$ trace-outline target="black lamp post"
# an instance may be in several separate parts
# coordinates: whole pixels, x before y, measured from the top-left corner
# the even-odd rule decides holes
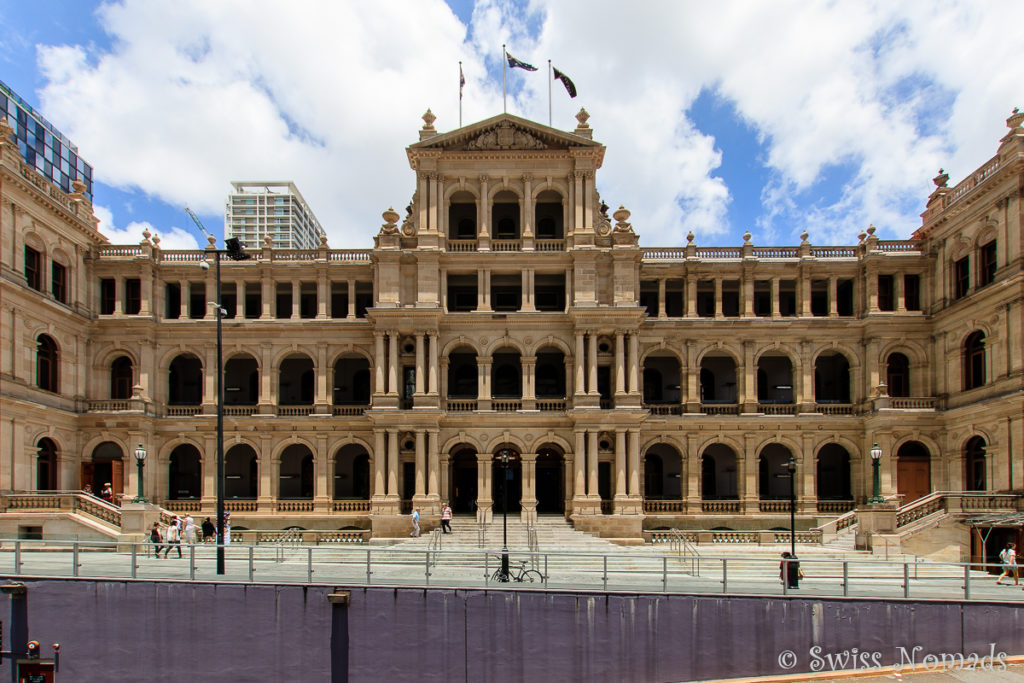
[[[132,503],[148,503],[148,501],[144,496],[143,474],[144,462],[147,455],[147,451],[140,443],[133,453],[137,464],[138,481],[137,488],[137,496],[133,499]]]
[[[509,449],[506,448],[501,450],[499,457],[502,467],[503,476],[502,480],[503,500],[503,545],[501,561],[500,577],[499,580],[505,582],[509,581],[510,576],[509,563],[509,555],[507,545],[507,506],[508,498],[507,494],[508,482],[508,468],[511,455]]]
[[[216,301],[208,302],[216,309],[216,392],[217,396],[216,411],[217,450],[216,467],[216,507],[217,529],[216,572],[219,576],[225,574],[225,548],[224,543],[225,503],[224,430],[223,425],[224,409],[222,319],[226,313],[221,304],[222,297],[221,286],[221,272],[220,268],[221,254],[225,254],[233,260],[244,260],[250,257],[243,251],[237,238],[230,238],[225,241],[226,250],[207,249],[207,253],[213,255],[215,267],[215,283]],[[199,266],[204,270],[208,270],[210,265],[208,260],[202,260]]]
[[[790,483],[790,509],[791,543],[791,555],[796,558],[795,547],[795,504],[796,500],[795,493],[795,474],[797,466],[794,456],[790,456],[786,468],[789,473]]]
[[[876,441],[870,451],[870,456],[872,461],[873,475],[873,496],[868,500],[869,504],[880,504],[884,503],[880,490],[880,460],[882,455],[882,451]]]

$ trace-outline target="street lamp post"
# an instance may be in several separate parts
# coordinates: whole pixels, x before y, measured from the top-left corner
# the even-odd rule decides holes
[[[216,310],[216,431],[217,449],[216,466],[216,515],[217,521],[216,572],[219,576],[225,574],[225,550],[224,541],[225,511],[224,432],[223,422],[224,410],[222,319],[226,312],[222,307],[221,279],[220,260],[223,253],[233,260],[244,260],[250,257],[242,249],[238,239],[230,238],[225,241],[226,250],[207,249],[208,254],[212,254],[214,259],[215,285],[216,301],[208,302]],[[204,270],[208,270],[210,266],[208,260],[202,260],[199,266]]]
[[[790,483],[790,506],[791,555],[796,558],[795,547],[795,504],[796,500],[795,495],[795,474],[797,467],[795,458],[791,456],[786,466],[789,473]]]
[[[144,496],[143,474],[144,462],[147,455],[147,451],[140,443],[133,453],[137,464],[138,481],[137,488],[137,496],[133,499],[132,503],[148,503],[148,501]]]
[[[870,456],[872,461],[873,475],[873,496],[868,500],[869,504],[880,504],[884,503],[880,490],[880,460],[882,455],[882,451],[876,441],[870,451]]]
[[[501,561],[501,578],[498,580],[506,582],[509,581],[510,574],[509,567],[509,556],[507,544],[507,508],[508,468],[510,456],[510,450],[506,448],[500,452],[500,460],[502,465],[503,475],[502,479],[503,501],[503,545]]]

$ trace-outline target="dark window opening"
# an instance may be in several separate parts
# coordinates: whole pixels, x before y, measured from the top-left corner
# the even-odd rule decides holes
[[[477,228],[476,213],[476,204],[472,201],[464,203],[452,203],[449,207],[449,239],[466,240],[476,239]]]
[[[365,318],[367,314],[367,310],[373,307],[374,300],[373,297],[373,286],[372,282],[356,282],[355,287],[355,305],[357,318]]]
[[[700,280],[697,285],[696,299],[697,315],[700,317],[714,317],[715,313],[715,292],[714,281],[706,280]]]
[[[535,307],[540,311],[551,311],[560,312],[565,310],[566,304],[566,297],[565,276],[563,272],[556,274],[535,274],[534,282],[535,298]]]
[[[237,289],[237,284],[233,283],[222,283],[220,294],[220,304],[225,313],[223,314],[225,319],[233,319],[237,317],[238,312]]]
[[[41,389],[55,393],[59,393],[59,357],[56,342],[50,337],[46,335],[40,335],[37,339],[37,351],[36,384]]]
[[[563,219],[563,210],[561,202],[546,202],[538,202],[535,209],[536,221],[536,237],[539,239],[562,239],[564,235],[562,223]]]
[[[141,309],[141,281],[137,278],[129,278],[124,281],[125,287],[125,313],[131,315],[136,315],[140,313]]]
[[[100,313],[104,315],[112,315],[116,307],[116,281],[111,278],[103,278],[100,283]]]
[[[192,319],[200,319],[205,318],[207,306],[206,287],[204,282],[191,282],[189,285],[189,317]]]
[[[878,279],[877,304],[880,311],[893,311],[895,308],[894,283],[894,275],[883,275],[879,274]]]
[[[666,282],[665,305],[666,316],[676,318],[684,316],[684,280],[669,280]]]
[[[955,262],[954,267],[954,298],[959,299],[964,297],[969,293],[970,279],[969,257],[965,257]]]
[[[508,275],[496,275],[491,276],[491,301],[493,310],[506,312],[517,311],[521,308],[522,294],[521,278],[520,274]]]
[[[448,310],[465,312],[475,310],[477,306],[477,274],[449,274],[447,282],[447,296]]]
[[[300,317],[306,319],[316,318],[317,314],[318,305],[317,290],[317,283],[313,282],[303,282],[300,286]]]
[[[261,283],[245,283],[245,289],[244,314],[246,319],[257,319],[261,317],[262,313],[262,290]]]
[[[996,241],[993,240],[980,248],[978,270],[979,287],[983,287],[992,283],[995,279],[997,264],[997,256]]]
[[[986,382],[985,337],[984,332],[976,331],[967,337],[964,346],[964,389],[968,390],[983,386]]]
[[[331,282],[331,298],[330,302],[332,318],[344,318],[348,316],[348,282]]]
[[[780,315],[784,317],[792,317],[797,315],[797,311],[796,280],[781,280],[779,284],[779,307]]]
[[[520,235],[520,220],[518,199],[509,193],[500,193],[514,200],[510,201],[507,199],[502,201],[496,196],[492,211],[493,235],[495,239],[518,239]]]
[[[62,303],[67,303],[68,299],[68,293],[67,270],[64,265],[54,262],[51,264],[51,293],[56,300]]]
[[[648,316],[653,317],[658,316],[658,307],[659,285],[658,281],[641,281],[639,302],[641,308],[645,308]]]
[[[133,365],[131,359],[126,356],[120,356],[111,364],[111,372],[110,393],[111,399],[118,400],[123,400],[131,398],[132,393],[133,375]]]
[[[42,256],[40,252],[28,246],[24,246],[24,270],[27,286],[38,291],[42,291]]]
[[[812,280],[811,285],[811,312],[813,316],[821,317],[829,315],[828,280]]]
[[[837,315],[844,317],[849,317],[854,315],[854,281],[851,279],[842,279],[837,282]]]
[[[760,317],[770,317],[772,313],[771,288],[771,281],[762,280],[758,280],[754,282],[753,301],[753,307],[754,315]]]
[[[275,291],[275,317],[278,319],[287,319],[291,318],[293,305],[293,297],[292,284],[289,282],[285,283],[277,283]]]
[[[894,397],[908,397],[910,393],[909,359],[903,353],[893,353],[888,357],[887,364],[887,377],[886,381],[888,394]]]
[[[164,317],[167,319],[179,319],[181,312],[181,288],[179,283],[166,283],[165,288],[165,306]]]
[[[722,282],[722,314],[726,317],[738,317],[740,313],[740,282],[737,280],[727,280]]]
[[[904,306],[909,311],[921,311],[920,290],[920,276],[916,274],[906,274],[904,277]]]

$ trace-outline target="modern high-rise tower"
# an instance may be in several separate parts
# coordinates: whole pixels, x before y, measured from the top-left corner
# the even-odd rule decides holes
[[[267,234],[272,236],[274,249],[313,249],[319,247],[324,231],[316,217],[293,182],[287,181],[261,182],[248,182],[236,181],[232,183],[234,190],[227,200],[225,215],[225,237],[238,239],[245,248],[260,248]]]
[[[18,147],[21,155],[27,163],[66,192],[73,192],[72,182],[79,178],[85,185],[85,195],[92,201],[92,167],[78,156],[78,149],[69,139],[4,83],[0,80],[0,113],[4,114],[14,129]]]

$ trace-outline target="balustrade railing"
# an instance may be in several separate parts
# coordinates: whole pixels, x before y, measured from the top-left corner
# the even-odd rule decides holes
[[[201,413],[201,406],[196,405],[194,406],[166,406],[166,415],[169,417],[187,417],[196,416]]]
[[[522,409],[522,400],[492,400],[492,409],[497,412],[516,412]]]
[[[227,406],[224,406],[224,415],[231,417],[240,417],[251,416],[256,413],[257,407],[252,405],[246,406],[231,405]]]
[[[850,500],[818,500],[816,505],[818,513],[829,514],[844,514],[850,511],[854,508],[854,501]]]
[[[277,500],[277,512],[314,512],[314,504],[312,500]]]
[[[816,411],[824,415],[834,416],[845,415],[857,415],[857,409],[854,404],[822,404],[820,403],[815,406]]]
[[[535,249],[539,252],[559,252],[565,250],[565,240],[561,239],[537,239],[535,242]]]
[[[790,509],[790,501],[786,500],[759,500],[759,511],[763,513],[789,513]]]
[[[258,512],[258,501],[251,499],[232,499],[225,501],[225,510],[232,512]]]
[[[176,499],[174,500],[166,500],[161,503],[162,507],[171,512],[198,512],[202,510],[202,503],[200,499]]]
[[[794,404],[772,404],[760,403],[757,410],[765,415],[795,415],[797,412],[797,406]]]
[[[643,503],[644,512],[648,514],[680,514],[685,512],[686,504],[684,500],[667,500],[645,499]]]
[[[368,406],[364,405],[356,405],[348,406],[334,405],[332,411],[334,416],[360,416],[364,414]]]
[[[491,250],[495,252],[517,252],[521,250],[521,240],[517,239],[504,240],[502,239],[495,239],[491,241]]]
[[[701,500],[701,506],[702,512],[708,513],[729,514],[735,514],[740,512],[740,501],[736,500]]]
[[[916,410],[935,410],[937,401],[935,397],[890,397],[890,407],[895,409]]]
[[[449,412],[472,412],[477,410],[478,401],[474,399],[469,400],[461,399],[448,399],[446,402],[446,410]]]
[[[705,403],[701,405],[701,412],[707,415],[738,415],[740,411],[740,406],[737,404],[711,404]]]
[[[89,399],[87,403],[87,410],[90,412],[121,412],[131,410],[131,405],[129,399],[109,399],[93,400]]]
[[[313,414],[314,407],[310,405],[305,405],[301,406],[277,406],[277,416],[288,417],[307,416]]]
[[[566,400],[537,400],[536,405],[539,412],[565,412],[566,408]]]
[[[364,513],[368,514],[370,511],[370,500],[333,500],[331,507],[334,512],[357,513]]]
[[[652,415],[682,415],[684,411],[684,407],[680,404],[643,404],[644,408],[649,410]]]
[[[477,249],[477,240],[473,239],[464,240],[450,239],[446,241],[447,252],[475,252]]]

